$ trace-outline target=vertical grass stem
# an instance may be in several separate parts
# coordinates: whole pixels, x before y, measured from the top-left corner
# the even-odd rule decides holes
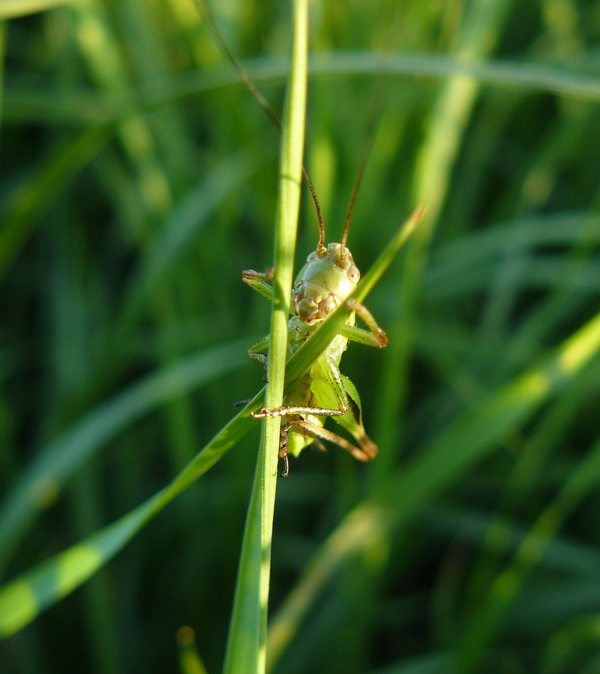
[[[284,115],[280,164],[279,193],[275,228],[274,266],[276,271],[273,283],[274,299],[272,308],[268,368],[268,382],[265,398],[265,407],[272,408],[281,406],[283,397],[287,343],[287,324],[289,315],[294,256],[301,191],[301,177],[304,140],[308,55],[308,0],[296,0],[294,7],[292,55]],[[266,661],[266,640],[272,532],[281,418],[264,419],[259,456],[245,531],[224,670],[228,674],[264,672]]]

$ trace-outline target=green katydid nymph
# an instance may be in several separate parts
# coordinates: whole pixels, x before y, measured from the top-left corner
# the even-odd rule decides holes
[[[292,291],[294,313],[288,322],[288,360],[330,314],[345,301],[351,313],[346,322],[321,355],[310,368],[285,395],[282,408],[264,409],[252,414],[256,419],[271,416],[281,416],[285,418],[282,428],[279,454],[284,462],[283,476],[287,476],[289,469],[288,455],[298,456],[303,448],[313,443],[323,450],[321,439],[331,442],[348,451],[358,460],[369,461],[377,456],[378,448],[367,436],[362,421],[361,403],[355,385],[340,372],[339,366],[342,355],[350,341],[381,348],[387,346],[388,338],[364,305],[348,298],[358,283],[360,275],[346,242],[354,202],[362,175],[362,167],[354,187],[341,242],[324,245],[325,232],[318,204],[315,200],[319,220],[320,238],[316,250],[310,254],[295,280]],[[242,280],[267,299],[272,300],[271,274],[247,270],[242,273]],[[266,366],[267,359],[268,337],[264,337],[249,349],[250,357]],[[359,446],[324,428],[326,417],[331,417],[355,439]],[[368,330],[355,326],[357,315],[364,322]]]

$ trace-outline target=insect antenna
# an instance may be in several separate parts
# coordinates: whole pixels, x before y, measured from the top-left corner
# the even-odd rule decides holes
[[[226,44],[217,26],[209,12],[204,0],[194,0],[195,5],[213,36],[213,38],[235,69],[246,87],[261,107],[275,128],[281,135],[282,130],[281,123],[271,108],[267,100],[256,85],[249,73],[237,60]],[[320,205],[312,182],[303,164],[302,169],[303,178],[309,190],[315,207],[319,230],[319,241],[317,247],[317,253],[322,255],[326,252],[325,239],[325,228]]]
[[[378,125],[377,123],[381,116],[381,108],[375,114],[371,130],[368,134],[362,152],[358,172],[354,182],[349,203],[344,222],[341,239],[342,259],[345,255],[348,233],[354,210],[355,204],[362,181],[368,160],[374,143],[375,133]]]

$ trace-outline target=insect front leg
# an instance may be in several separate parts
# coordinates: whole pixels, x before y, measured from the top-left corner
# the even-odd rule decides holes
[[[272,287],[270,284],[274,276],[274,268],[271,268],[263,273],[252,270],[244,270],[242,273],[242,280],[254,290],[261,295],[270,301],[273,299],[273,292]]]
[[[374,317],[365,305],[350,298],[346,303],[349,309],[354,312],[364,322],[368,329],[368,331],[354,325],[344,325],[340,332],[347,338],[352,341],[366,345],[381,348],[387,346],[389,340],[385,332],[377,323]]]
[[[270,301],[272,301],[273,293],[270,283],[274,276],[274,267],[263,273],[252,270],[244,270],[242,273],[242,280],[254,290]],[[269,336],[265,337],[248,349],[248,355],[250,359],[261,364],[264,369],[263,379],[267,382],[267,372],[268,360],[267,355],[263,352],[267,350],[269,345]]]

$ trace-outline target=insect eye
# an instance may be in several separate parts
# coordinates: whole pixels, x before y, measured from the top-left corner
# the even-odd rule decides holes
[[[348,277],[349,279],[353,284],[357,284],[360,278],[360,273],[357,267],[356,266],[352,266],[348,271]]]

